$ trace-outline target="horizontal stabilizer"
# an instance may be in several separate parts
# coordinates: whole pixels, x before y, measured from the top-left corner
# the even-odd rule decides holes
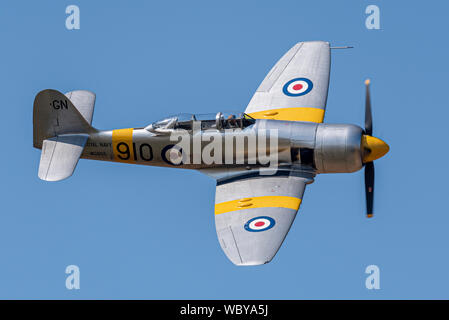
[[[40,179],[48,181],[57,181],[65,179],[71,176],[81,155],[87,140],[89,136],[86,134],[75,134],[71,135],[62,135],[44,140],[43,143],[38,175]]]

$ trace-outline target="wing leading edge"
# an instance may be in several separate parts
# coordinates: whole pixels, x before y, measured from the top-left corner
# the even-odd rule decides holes
[[[295,175],[291,172],[287,175],[259,176],[234,180],[217,184],[216,192],[215,219],[217,235],[221,246],[228,258],[236,265],[258,265],[267,263],[272,260],[282,244],[296,216],[297,211],[301,203],[306,184],[311,182],[310,178]]]

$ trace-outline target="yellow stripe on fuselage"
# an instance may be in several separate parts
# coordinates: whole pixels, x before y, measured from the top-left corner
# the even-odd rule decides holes
[[[325,110],[324,109],[309,107],[295,107],[293,108],[285,108],[273,109],[249,113],[248,114],[252,117],[256,119],[284,120],[287,121],[305,121],[319,123],[323,122]]]
[[[112,131],[112,142],[114,158],[115,161],[129,163],[133,163],[135,158],[134,156],[133,139],[132,140],[133,132],[133,127],[128,129],[120,129]]]
[[[216,215],[232,211],[255,208],[273,207],[293,209],[294,211],[298,210],[301,202],[301,199],[295,197],[285,196],[262,196],[260,197],[244,198],[225,202],[219,203],[215,205],[215,213]]]

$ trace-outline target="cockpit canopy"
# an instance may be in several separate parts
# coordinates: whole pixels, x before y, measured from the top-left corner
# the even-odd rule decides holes
[[[255,119],[244,113],[219,112],[216,114],[192,114],[184,113],[168,117],[153,123],[145,128],[147,130],[151,132],[157,132],[161,133],[166,132],[170,132],[177,129],[193,130],[193,122],[196,121],[200,122],[201,126],[201,130],[214,129],[220,130],[229,129],[242,129],[255,123]]]

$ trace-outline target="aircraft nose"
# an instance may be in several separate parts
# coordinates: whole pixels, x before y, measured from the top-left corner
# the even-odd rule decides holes
[[[389,151],[389,147],[387,143],[380,139],[369,135],[363,135],[362,139],[363,157],[363,163],[371,162],[384,156]]]

